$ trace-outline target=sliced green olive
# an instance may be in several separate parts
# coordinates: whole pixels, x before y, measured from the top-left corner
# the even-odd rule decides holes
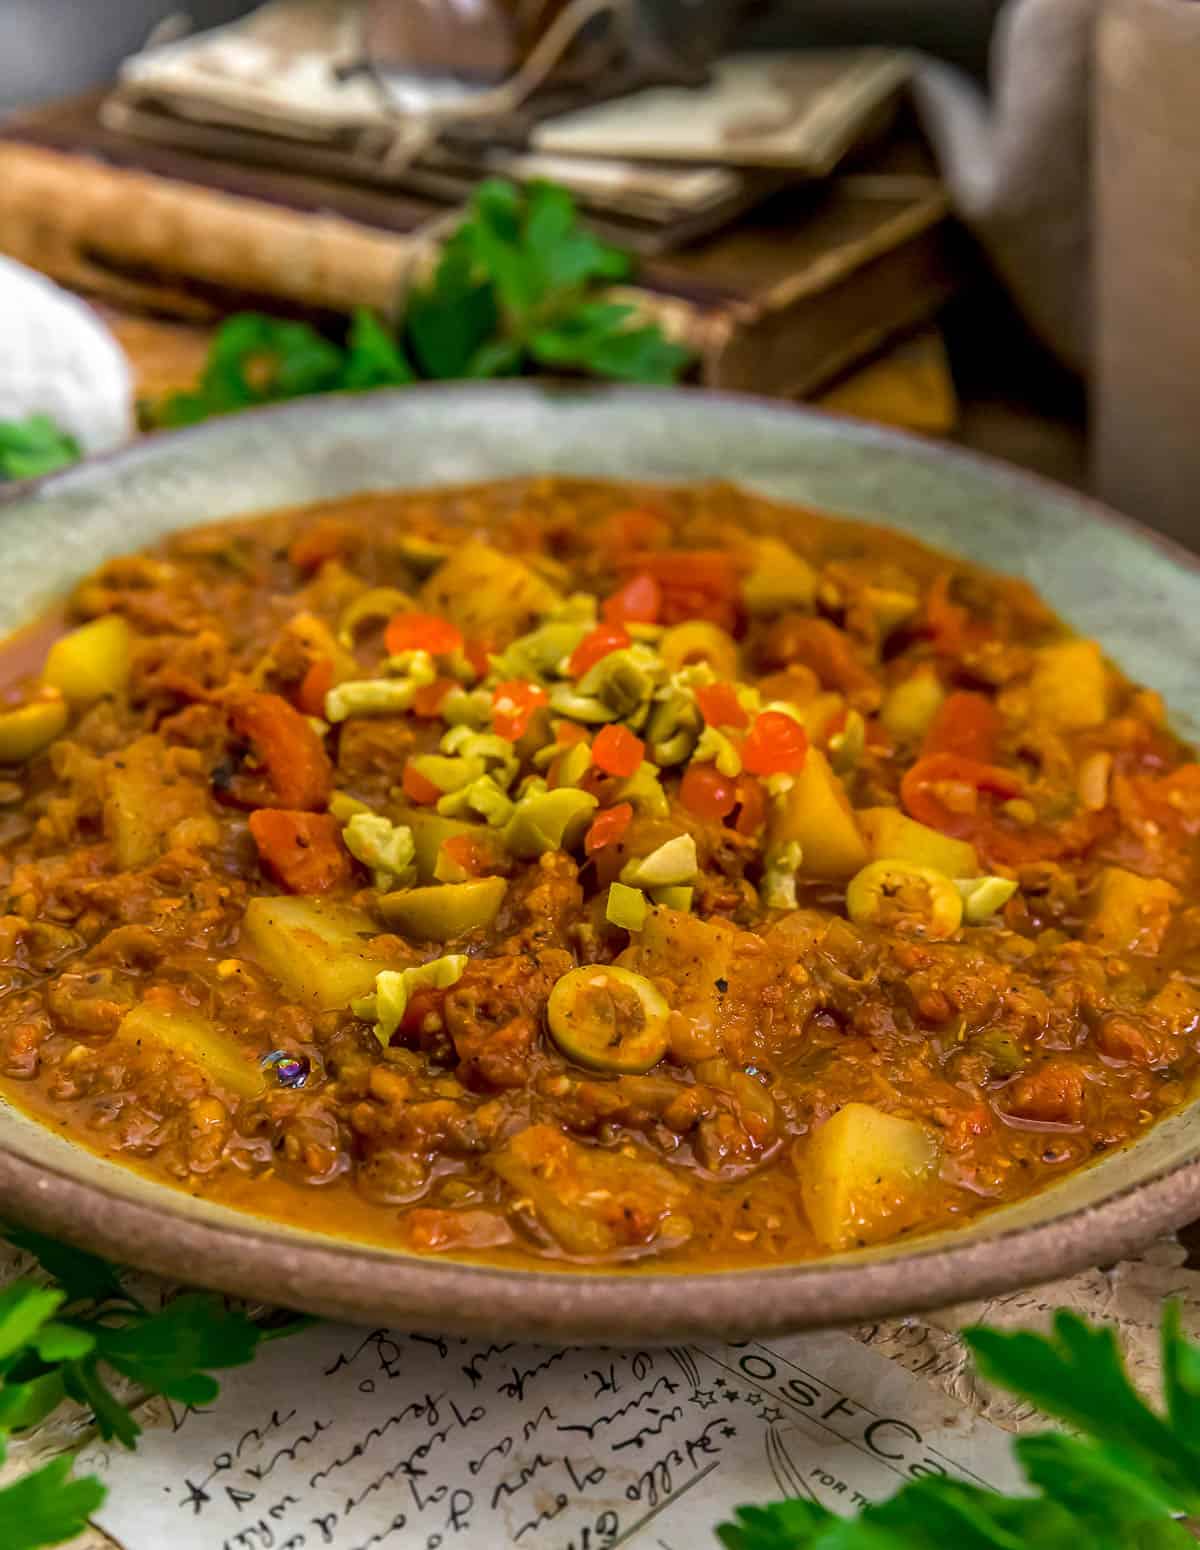
[[[59,693],[45,690],[40,697],[14,709],[0,712],[0,764],[15,764],[25,762],[65,730],[68,718],[67,704]]]
[[[982,924],[1001,909],[1016,892],[1017,881],[993,875],[978,878],[957,879],[955,884],[963,901],[964,918],[970,924]]]
[[[414,612],[417,606],[413,598],[395,587],[377,587],[368,589],[348,605],[338,620],[337,639],[344,648],[353,649],[357,634],[364,626],[387,622],[397,614]]]
[[[932,868],[897,860],[877,860],[862,868],[848,883],[846,897],[847,910],[854,923],[878,925],[908,934],[937,939],[950,937],[962,925],[963,899],[952,881]]]
[[[665,1054],[668,1044],[667,1026],[670,1008],[658,990],[646,977],[614,966],[585,966],[569,972],[557,981],[549,997],[547,1012],[551,1036],[562,1052],[575,1062],[591,1069],[626,1074],[641,1074],[651,1069]]]
[[[377,902],[380,912],[388,924],[397,927],[406,935],[419,940],[444,942],[491,923],[499,911],[507,886],[504,878],[486,877],[463,882],[412,888],[382,895]]]
[[[718,678],[733,681],[739,676],[738,647],[729,634],[718,626],[706,620],[691,620],[672,628],[662,637],[659,647],[661,659],[672,674],[699,662],[706,662],[712,667]]]

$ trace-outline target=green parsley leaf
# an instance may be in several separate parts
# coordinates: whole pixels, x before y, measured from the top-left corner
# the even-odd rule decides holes
[[[66,1393],[73,1399],[89,1408],[102,1438],[107,1441],[114,1438],[129,1450],[134,1447],[142,1429],[128,1408],[112,1392],[101,1375],[95,1357],[64,1364],[61,1370]]]
[[[181,1403],[197,1405],[211,1402],[220,1388],[208,1371],[246,1365],[253,1357],[262,1335],[257,1325],[246,1314],[227,1308],[219,1297],[200,1293],[188,1293],[171,1300],[160,1312],[113,1329],[99,1324],[93,1328],[98,1358],[134,1381]]]
[[[1196,1440],[1196,1446],[1200,1447],[1200,1347],[1187,1341],[1182,1334],[1180,1303],[1171,1301],[1164,1310],[1161,1341],[1161,1358],[1164,1392],[1170,1423],[1179,1433]]]
[[[0,1370],[6,1370],[12,1360],[28,1347],[66,1299],[64,1292],[56,1289],[40,1287],[30,1281],[18,1280],[0,1292]]]
[[[81,457],[81,449],[75,438],[63,431],[46,414],[34,414],[19,422],[0,422],[0,479],[26,479],[38,477],[75,462]]]
[[[0,1490],[0,1544],[7,1550],[42,1550],[77,1537],[88,1525],[88,1520],[105,1499],[105,1488],[95,1477],[71,1478],[72,1459],[62,1456]]]
[[[1054,1318],[1052,1337],[1022,1332],[1009,1333],[978,1326],[963,1332],[983,1377],[1020,1394],[1049,1415],[1126,1454],[1136,1468],[1171,1492],[1181,1510],[1200,1511],[1200,1435],[1178,1430],[1144,1403],[1125,1372],[1114,1328],[1091,1324],[1063,1309]]]
[[[343,347],[306,325],[248,313],[229,318],[216,335],[201,381],[193,391],[174,395],[150,413],[156,424],[176,427],[258,404],[310,394],[406,384],[419,379],[506,378],[538,366],[630,381],[674,382],[688,363],[688,352],[665,338],[656,325],[635,326],[632,307],[597,298],[597,288],[629,276],[630,257],[596,238],[581,222],[573,200],[564,189],[542,181],[522,189],[500,179],[480,183],[459,229],[445,242],[431,278],[410,293],[399,337],[395,337],[366,309],[356,311]]]
[[[13,1382],[8,1377],[0,1387],[0,1432],[23,1430],[36,1425],[53,1413],[66,1397],[61,1370],[53,1369],[22,1382]]]
[[[1051,1432],[1020,1437],[1013,1447],[1031,1489],[1027,1495],[1009,1496],[948,1477],[926,1476],[905,1485],[888,1500],[867,1506],[854,1518],[838,1518],[813,1502],[791,1501],[738,1509],[734,1522],[719,1526],[716,1536],[728,1550],[1083,1550],[1183,1550],[1196,1541],[1179,1516],[1193,1512],[1200,1492],[1200,1432],[1196,1425],[1200,1378],[1200,1347],[1182,1337],[1178,1307],[1166,1308],[1163,1323],[1163,1384],[1167,1402],[1165,1417],[1144,1403],[1127,1378],[1113,1331],[1060,1311],[1051,1336],[976,1328],[967,1335],[984,1375],[1078,1428],[1080,1437]]]
[[[405,317],[406,336],[412,354],[426,378],[451,380],[474,374],[470,362],[494,338],[500,314],[492,281],[476,273],[474,247],[469,235],[460,232],[446,244],[430,285],[415,290],[409,299]]]
[[[112,1265],[100,1258],[23,1227],[5,1226],[1,1234],[10,1244],[35,1258],[51,1278],[56,1281],[65,1293],[68,1304],[83,1300],[102,1302],[110,1300],[129,1300]]]
[[[386,386],[407,385],[415,380],[415,374],[401,347],[369,309],[360,306],[354,313],[348,337],[348,349],[340,384],[344,389],[361,390]]]

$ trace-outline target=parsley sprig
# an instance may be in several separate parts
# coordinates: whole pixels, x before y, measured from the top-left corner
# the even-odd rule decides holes
[[[34,414],[21,421],[0,422],[0,481],[35,478],[74,462],[81,456],[80,446],[73,437],[59,429],[51,418],[43,414]]]
[[[947,1477],[924,1476],[848,1520],[805,1498],[740,1509],[716,1533],[725,1550],[1079,1550],[1186,1550],[1197,1542],[1182,1519],[1200,1516],[1200,1345],[1184,1338],[1177,1303],[1164,1309],[1161,1340],[1163,1407],[1155,1410],[1142,1399],[1128,1378],[1114,1330],[1060,1310],[1050,1336],[977,1327],[965,1333],[980,1374],[1074,1429],[1023,1435],[1012,1444],[1029,1486],[1026,1494],[1010,1496]],[[110,1374],[121,1374],[140,1396],[159,1392],[185,1405],[209,1404],[219,1392],[212,1371],[246,1364],[263,1341],[304,1327],[306,1319],[262,1326],[209,1294],[186,1293],[154,1312],[131,1295],[108,1263],[24,1230],[11,1230],[8,1240],[36,1257],[56,1285],[19,1280],[0,1293],[0,1464],[8,1435],[37,1425],[69,1397],[91,1407],[100,1436],[133,1447],[141,1431],[129,1407],[112,1389]],[[0,1489],[0,1545],[5,1550],[44,1550],[78,1535],[104,1499],[104,1487],[95,1477],[74,1478],[65,1456]]]
[[[816,1503],[800,1499],[737,1510],[735,1522],[721,1525],[717,1536],[727,1550],[1016,1550],[1193,1550],[1197,1540],[1179,1519],[1200,1514],[1200,1346],[1182,1336],[1178,1304],[1166,1305],[1161,1334],[1163,1410],[1146,1405],[1129,1380],[1112,1327],[1091,1324],[1064,1310],[1057,1313],[1051,1336],[976,1327],[964,1332],[981,1375],[1074,1429],[1074,1434],[1047,1431],[1019,1437],[1012,1446],[1029,1485],[1029,1495],[1009,1496],[946,1477],[927,1476],[907,1484],[889,1500],[866,1507],[855,1519],[843,1519]]]
[[[7,1241],[33,1255],[57,1285],[43,1285],[31,1279],[19,1279],[0,1292],[0,1463],[10,1434],[38,1425],[69,1397],[89,1407],[101,1437],[134,1448],[141,1429],[128,1404],[114,1392],[111,1379],[117,1373],[131,1384],[138,1400],[154,1392],[191,1407],[210,1403],[220,1391],[212,1372],[249,1363],[262,1341],[303,1326],[304,1319],[266,1328],[211,1294],[185,1293],[153,1311],[125,1290],[115,1269],[104,1261],[26,1230],[6,1230]],[[71,1458],[62,1456],[0,1490],[0,1545],[6,1550],[42,1550],[78,1535],[105,1497],[104,1485],[94,1477],[73,1478]]]
[[[597,239],[580,221],[571,196],[559,186],[541,181],[524,189],[495,178],[478,186],[464,221],[444,245],[431,279],[411,294],[399,332],[395,338],[366,308],[355,312],[344,344],[336,343],[308,325],[250,313],[237,314],[219,328],[198,386],[149,408],[151,423],[176,427],[263,403],[340,390],[360,390],[430,380],[511,377],[534,370],[583,372],[607,378],[650,383],[674,382],[689,360],[688,351],[669,341],[655,324],[636,324],[634,307],[604,297],[603,288],[628,277],[632,266],[628,254]]]

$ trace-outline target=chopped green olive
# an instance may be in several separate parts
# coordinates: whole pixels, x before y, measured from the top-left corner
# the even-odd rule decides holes
[[[666,842],[646,856],[629,862],[621,873],[621,881],[632,886],[645,887],[661,887],[691,883],[697,875],[698,863],[695,842],[691,835],[683,833]]]
[[[597,804],[596,796],[574,788],[562,788],[551,791],[531,790],[521,796],[510,818],[501,832],[504,844],[511,854],[526,859],[545,853],[570,848],[583,830]]]
[[[963,901],[963,912],[965,920],[970,924],[982,924],[1002,908],[1016,891],[1017,885],[1016,881],[989,874],[985,877],[956,880],[955,884]]]
[[[569,972],[559,979],[550,994],[547,1011],[550,1034],[562,1052],[577,1063],[591,1069],[638,1075],[651,1069],[665,1054],[668,1044],[667,1026],[670,1008],[664,998],[646,977],[614,966],[586,966]]]
[[[606,906],[606,918],[609,923],[633,932],[639,931],[644,924],[648,908],[647,896],[640,890],[615,881],[610,885]]]
[[[502,877],[485,877],[459,883],[450,883],[405,889],[382,895],[378,901],[379,911],[388,924],[397,927],[412,939],[444,942],[491,923],[499,911],[508,884]]]
[[[868,863],[847,884],[846,902],[848,912],[854,923],[879,925],[909,934],[936,939],[952,936],[962,923],[963,900],[953,882],[932,868],[897,860],[881,860]]]

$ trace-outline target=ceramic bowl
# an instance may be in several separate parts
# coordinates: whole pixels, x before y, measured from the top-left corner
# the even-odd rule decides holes
[[[157,437],[8,495],[0,505],[0,631],[15,628],[105,557],[139,548],[180,525],[361,490],[481,480],[543,471],[666,481],[731,478],[773,497],[883,520],[988,566],[1024,575],[1082,632],[1096,636],[1131,675],[1163,691],[1180,727],[1200,718],[1200,573],[1190,556],[1091,502],[1015,471],[905,437],[791,407],[693,392],[504,384],[432,387],[317,400],[218,420],[185,432]],[[169,1189],[96,1157],[8,1106],[0,1106],[0,1213],[137,1267],[185,1281],[370,1324],[557,1341],[638,1341],[759,1335],[899,1314],[1047,1280],[1125,1255],[1200,1212],[1200,1102],[1166,1120],[1133,1145],[1032,1198],[949,1232],[796,1266],[705,1274],[513,1271],[417,1257],[275,1224]]]

